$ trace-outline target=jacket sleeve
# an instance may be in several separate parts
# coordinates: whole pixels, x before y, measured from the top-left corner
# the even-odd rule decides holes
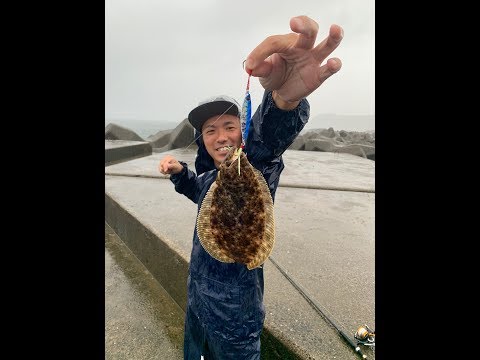
[[[179,193],[184,195],[191,200],[196,204],[198,203],[199,193],[199,180],[197,176],[194,172],[190,170],[185,162],[179,161],[183,166],[183,170],[179,173],[170,175],[170,180],[175,186],[175,190]]]
[[[291,145],[308,121],[310,113],[310,106],[307,99],[302,99],[298,106],[294,109],[288,111],[277,108],[273,100],[271,91],[265,91],[261,104],[253,116],[247,139],[246,147],[247,153],[251,152],[250,160],[256,163],[262,163],[272,161],[282,155],[287,148]]]

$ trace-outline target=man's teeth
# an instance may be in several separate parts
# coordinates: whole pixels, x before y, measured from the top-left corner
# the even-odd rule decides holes
[[[221,151],[227,151],[231,149],[233,147],[229,146],[227,146],[219,148],[216,150]]]

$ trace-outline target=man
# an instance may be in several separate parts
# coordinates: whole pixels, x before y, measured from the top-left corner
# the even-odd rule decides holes
[[[290,26],[294,33],[269,36],[250,53],[245,63],[246,71],[259,79],[265,91],[261,104],[253,116],[245,145],[245,151],[251,164],[263,174],[273,199],[283,167],[282,154],[292,143],[308,121],[310,108],[306,97],[314,91],[328,78],[341,69],[341,61],[332,57],[323,66],[322,63],[340,43],[343,37],[343,30],[337,25],[331,25],[328,37],[314,48],[319,24],[305,15],[290,19]],[[186,360],[200,359],[202,354],[205,360],[218,359],[260,359],[260,337],[265,316],[263,301],[264,286],[263,266],[250,270],[242,263],[223,263],[210,256],[202,247],[195,226],[187,287],[188,297],[185,325],[184,356]],[[239,105],[234,99],[223,95],[205,100],[189,113],[188,119],[201,136],[196,140],[199,147],[196,162],[196,174],[184,163],[167,154],[159,163],[159,172],[170,175],[176,191],[188,197],[200,207],[203,199],[217,175],[218,169],[228,152],[228,147],[233,146],[239,147],[242,140]]]

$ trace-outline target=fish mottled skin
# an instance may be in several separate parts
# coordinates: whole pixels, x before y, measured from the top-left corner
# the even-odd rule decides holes
[[[262,174],[250,164],[244,152],[234,147],[229,152],[225,160],[220,166],[217,177],[207,193],[202,203],[197,222],[197,230],[201,244],[208,253],[219,261],[243,263],[250,269],[260,266],[268,257],[273,247],[275,238],[274,227],[273,202],[267,185]]]

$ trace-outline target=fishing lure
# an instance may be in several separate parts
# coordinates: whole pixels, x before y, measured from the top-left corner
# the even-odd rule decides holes
[[[245,96],[241,112],[241,121],[242,137],[242,141],[241,148],[245,151],[245,146],[248,135],[251,119],[251,108],[252,106],[251,101],[251,97],[249,91],[250,78],[253,70],[247,70],[248,77]]]
[[[202,202],[197,219],[197,230],[200,242],[206,252],[219,261],[227,263],[244,263],[249,270],[262,266],[271,253],[275,240],[275,227],[273,209],[273,200],[268,186],[261,172],[252,166],[246,156],[245,146],[251,120],[251,99],[249,91],[249,84],[252,71],[249,70],[245,97],[241,112],[241,127],[242,139],[240,147],[230,147],[226,157],[220,166],[217,177],[210,187]]]

